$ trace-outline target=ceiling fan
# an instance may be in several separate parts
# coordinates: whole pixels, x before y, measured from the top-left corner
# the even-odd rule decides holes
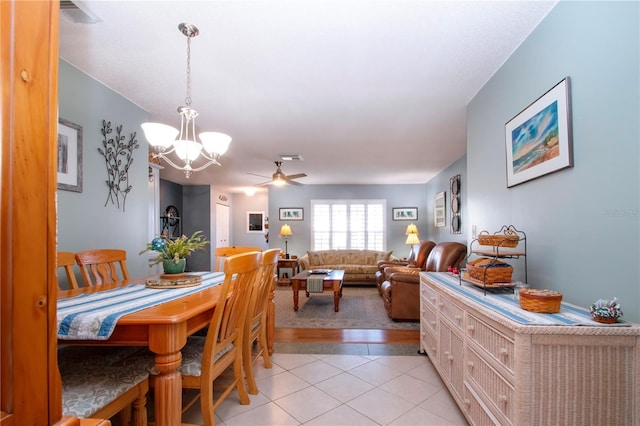
[[[280,186],[287,184],[298,185],[302,185],[302,184],[293,180],[308,176],[304,173],[301,173],[287,176],[283,173],[281,169],[282,161],[275,161],[277,168],[276,172],[272,176],[272,180],[259,184],[258,186],[268,185],[270,184]],[[252,174],[254,173],[247,173],[258,176],[262,176],[263,175]],[[267,177],[266,175],[262,177]]]

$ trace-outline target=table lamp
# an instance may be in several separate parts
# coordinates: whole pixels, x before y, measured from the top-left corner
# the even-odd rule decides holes
[[[409,261],[411,264],[415,263],[414,254],[414,249],[413,245],[415,244],[419,244],[419,240],[417,240],[418,230],[416,225],[412,223],[407,226],[405,234],[408,238],[407,239],[406,244],[411,244],[411,249],[409,257]],[[412,238],[412,241],[416,241],[411,243],[409,241],[409,236],[411,235],[416,235],[416,239]]]
[[[285,258],[289,260],[288,245],[288,237],[292,235],[292,231],[289,225],[288,224],[284,224],[281,228],[279,234],[284,237],[285,243]]]
[[[414,245],[416,244],[420,244],[420,240],[419,239],[418,234],[413,234],[413,233],[407,235],[406,244],[408,244],[411,246],[410,259],[410,264],[415,264],[416,261],[414,251]]]

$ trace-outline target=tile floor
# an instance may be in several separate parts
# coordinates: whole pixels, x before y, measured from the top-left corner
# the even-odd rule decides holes
[[[323,426],[354,425],[467,425],[467,423],[427,357],[417,353],[418,345],[348,344],[292,344],[276,343],[272,369],[266,369],[259,360],[255,371],[260,394],[251,396],[251,404],[241,405],[234,391],[216,410],[217,425],[227,426],[242,425],[319,425]],[[184,422],[202,424],[199,401],[183,417]]]

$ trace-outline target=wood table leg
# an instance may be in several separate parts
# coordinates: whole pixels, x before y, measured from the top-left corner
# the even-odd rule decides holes
[[[186,343],[186,323],[169,325],[151,325],[149,331],[149,349],[155,353],[155,366],[160,374],[154,378],[154,392],[155,426],[172,426],[181,424],[182,390],[181,374],[178,370],[182,360],[181,350]]]
[[[299,297],[298,293],[300,284],[298,280],[293,280],[292,286],[293,292],[294,311],[298,311],[298,307]]]
[[[341,286],[339,281],[335,282],[333,282],[334,304],[334,310],[335,312],[339,312],[339,303],[341,295]]]

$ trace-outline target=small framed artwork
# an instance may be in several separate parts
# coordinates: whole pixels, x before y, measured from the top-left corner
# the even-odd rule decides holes
[[[264,220],[265,216],[264,212],[254,211],[247,211],[247,233],[261,233],[265,232]]]
[[[57,142],[57,188],[64,190],[78,192],[82,192],[82,144],[83,130],[81,126],[65,119],[59,118]]]
[[[442,227],[446,226],[446,192],[441,192],[436,194],[434,202],[434,223],[435,227]]]
[[[300,221],[304,220],[303,208],[279,208],[279,221]]]
[[[566,77],[547,92],[505,124],[507,187],[511,187],[561,169],[573,166],[570,96],[570,79]]]
[[[402,207],[400,208],[392,208],[392,219],[395,221],[414,221],[418,219],[418,207]]]

